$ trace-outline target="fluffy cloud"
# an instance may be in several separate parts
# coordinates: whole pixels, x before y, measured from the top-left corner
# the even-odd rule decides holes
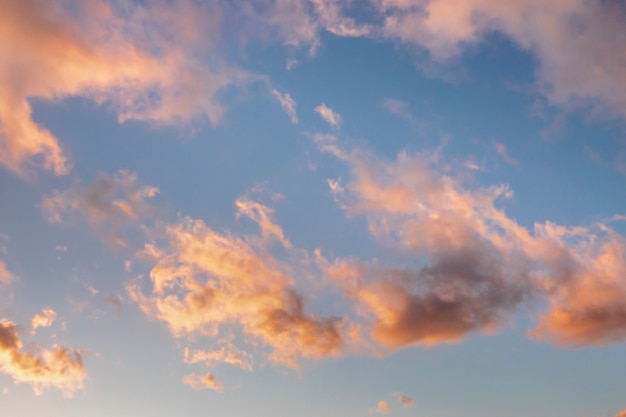
[[[30,383],[37,395],[41,394],[44,389],[53,387],[62,391],[66,396],[71,397],[75,391],[83,388],[83,383],[86,377],[80,352],[75,350],[71,350],[55,345],[50,349],[41,349],[35,354],[23,351],[22,342],[18,334],[18,327],[10,321],[2,320],[0,324],[0,370],[11,377],[17,383]]]
[[[0,36],[5,40],[0,47],[0,125],[0,164],[21,176],[30,176],[34,164],[58,174],[66,174],[71,166],[60,143],[52,133],[34,122],[29,99],[57,100],[72,96],[83,96],[101,103],[108,103],[118,113],[120,121],[132,119],[162,124],[182,124],[203,116],[216,124],[225,110],[216,95],[225,86],[248,82],[249,75],[226,64],[213,53],[220,12],[186,0],[167,1],[151,0],[142,4],[127,3],[121,4],[98,0],[79,2],[68,0],[39,1],[35,0],[9,0],[3,2],[0,11]]]
[[[378,9],[385,17],[381,29],[382,37],[398,39],[406,43],[419,45],[427,49],[435,60],[446,60],[459,55],[467,46],[478,42],[491,32],[498,31],[509,37],[522,48],[534,54],[538,59],[538,77],[541,89],[553,103],[568,106],[589,102],[608,108],[626,117],[626,91],[623,87],[626,74],[626,57],[623,40],[626,35],[626,9],[618,2],[571,0],[560,0],[547,3],[539,0],[375,0]]]
[[[57,315],[55,311],[48,307],[42,310],[42,314],[35,314],[31,320],[31,327],[34,333],[37,328],[42,327],[49,327],[53,324],[57,317]]]
[[[610,228],[609,222],[601,223],[592,228],[560,226],[549,222],[535,225],[532,232],[514,221],[498,205],[513,193],[505,186],[472,189],[437,165],[436,155],[400,153],[394,161],[382,160],[362,149],[345,149],[332,135],[318,135],[313,137],[320,149],[344,161],[352,173],[346,185],[334,186],[335,196],[349,214],[365,216],[371,234],[383,245],[407,261],[388,265],[378,259],[367,262],[351,258],[328,260],[319,255],[320,265],[357,305],[357,312],[371,319],[371,335],[377,343],[392,349],[412,344],[433,344],[459,341],[471,332],[491,333],[506,323],[520,304],[548,297],[552,308],[543,315],[531,335],[573,346],[610,343],[626,339],[626,323],[623,307],[626,303],[626,258],[624,238]]]
[[[321,358],[339,355],[353,333],[350,323],[340,318],[319,318],[304,311],[305,300],[295,289],[294,266],[281,263],[268,252],[268,236],[283,243],[285,249],[290,248],[280,229],[270,218],[271,209],[245,199],[237,203],[240,212],[258,222],[263,235],[239,237],[216,232],[199,220],[183,219],[177,224],[167,225],[159,241],[148,244],[140,256],[155,263],[150,273],[152,288],[146,296],[137,283],[129,285],[129,294],[146,314],[165,322],[174,336],[179,337],[195,334],[222,338],[233,336],[239,332],[248,340],[267,349],[271,361],[296,368],[300,358]],[[218,359],[246,368],[250,366],[250,356],[230,347],[222,352],[187,352],[186,359],[191,362],[216,363]]]
[[[147,200],[153,198],[159,191],[156,187],[138,185],[136,175],[120,169],[113,177],[102,173],[93,184],[83,188],[78,184],[66,190],[53,192],[50,196],[45,197],[42,203],[42,210],[50,223],[60,223],[73,216],[84,217],[93,229],[103,237],[106,241],[115,245],[125,246],[124,240],[116,229],[125,225],[135,223],[151,213],[152,209]]]

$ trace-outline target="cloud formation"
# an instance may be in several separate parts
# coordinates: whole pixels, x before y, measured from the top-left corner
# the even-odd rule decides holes
[[[371,234],[380,243],[406,261],[388,265],[381,260],[363,261],[352,258],[329,260],[319,256],[320,265],[357,305],[357,312],[371,319],[371,335],[376,342],[391,349],[413,344],[429,345],[459,341],[472,332],[491,333],[505,324],[520,305],[548,298],[552,306],[529,334],[568,346],[604,344],[626,340],[626,323],[623,307],[626,303],[626,255],[624,238],[612,229],[609,222],[599,223],[591,228],[561,226],[550,222],[535,224],[532,231],[518,224],[498,206],[513,193],[504,185],[472,189],[439,165],[437,155],[400,153],[394,161],[383,160],[362,149],[346,149],[331,135],[315,135],[314,139],[321,150],[333,155],[346,163],[351,173],[347,184],[335,184],[334,193],[340,204],[351,216],[364,216]]]
[[[403,405],[404,408],[408,408],[413,406],[415,403],[414,399],[405,395],[401,393],[396,392],[392,395],[397,398],[399,402]]]
[[[199,220],[184,218],[179,223],[167,225],[159,240],[148,244],[139,256],[154,262],[150,275],[151,288],[146,296],[138,284],[129,285],[128,290],[131,297],[148,316],[164,321],[174,336],[182,337],[194,334],[223,339],[240,334],[246,339],[266,350],[272,362],[296,368],[300,358],[320,359],[339,355],[353,333],[349,322],[337,317],[319,318],[305,312],[305,300],[295,289],[294,265],[283,264],[269,253],[269,236],[289,248],[280,228],[270,219],[271,209],[248,200],[239,200],[237,205],[240,213],[248,216],[259,224],[261,236],[240,236],[218,233]],[[219,359],[246,369],[251,363],[249,354],[242,354],[230,347],[223,352],[187,352],[186,361],[210,363]]]
[[[18,333],[18,327],[13,323],[6,320],[0,320],[0,371],[13,378],[15,383],[29,383],[38,396],[47,388],[56,388],[62,391],[65,396],[71,397],[76,390],[83,389],[83,384],[87,375],[84,369],[81,354],[78,350],[71,350],[55,345],[50,349],[41,348],[34,354],[22,350],[23,345]]]
[[[121,4],[99,0],[76,2],[69,0],[9,0],[3,2],[0,11],[0,36],[5,40],[0,47],[0,74],[0,164],[20,176],[31,176],[33,166],[39,166],[58,175],[67,174],[71,165],[60,143],[53,133],[33,121],[30,99],[57,100],[78,95],[108,105],[117,112],[120,121],[137,120],[161,124],[186,124],[199,117],[205,117],[212,123],[218,123],[224,112],[224,106],[217,97],[218,92],[229,85],[240,85],[249,81],[249,74],[228,65],[213,52],[218,37],[219,10],[187,0],[164,1],[160,0]]]
[[[33,332],[40,327],[49,327],[53,324],[57,317],[57,315],[55,311],[48,307],[47,307],[42,310],[42,314],[35,314],[31,320],[31,327]]]
[[[533,0],[511,0],[507,1],[489,0],[374,0],[373,2],[385,17],[381,29],[383,37],[397,39],[405,43],[418,45],[429,51],[434,60],[443,61],[460,55],[468,46],[478,43],[490,33],[497,31],[511,38],[517,45],[533,54],[539,60],[537,75],[541,90],[552,103],[569,107],[583,103],[596,104],[626,117],[626,95],[623,85],[626,74],[626,56],[624,52],[623,39],[626,35],[626,8],[618,2],[571,0],[554,1],[549,3]]]
[[[373,407],[369,409],[370,414],[371,413],[386,414],[389,412],[390,408],[389,404],[386,400],[382,400],[377,403],[376,407]]]
[[[342,120],[341,116],[323,103],[315,108],[315,110],[328,124],[335,128],[341,127]]]
[[[224,387],[221,381],[216,380],[215,376],[211,374],[201,375],[192,374],[183,376],[183,382],[187,385],[191,386],[193,390],[210,389],[219,392],[223,392]]]
[[[121,170],[111,176],[102,173],[94,183],[86,187],[81,187],[79,183],[64,191],[55,190],[52,194],[44,198],[41,205],[44,214],[50,223],[61,223],[76,216],[86,219],[92,229],[98,233],[104,240],[114,245],[125,246],[125,242],[117,229],[126,225],[138,222],[144,217],[149,215],[153,210],[147,201],[157,195],[159,191],[156,187],[138,185],[136,175],[127,171]]]
[[[294,124],[298,124],[298,118],[296,108],[297,104],[292,98],[289,93],[282,93],[275,89],[272,89],[271,93],[279,102],[281,106],[290,118],[291,122]]]
[[[5,263],[1,260],[0,261],[0,285],[5,284],[7,284],[13,281],[14,279],[13,275],[6,269],[6,267]]]

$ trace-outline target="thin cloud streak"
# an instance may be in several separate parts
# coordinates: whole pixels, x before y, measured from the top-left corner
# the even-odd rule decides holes
[[[315,111],[330,125],[335,128],[339,128],[342,122],[342,119],[340,115],[334,111],[324,103],[323,103],[315,108]]]
[[[298,124],[298,118],[296,109],[298,104],[292,98],[289,93],[282,93],[275,89],[272,89],[271,92],[274,97],[278,100],[281,106],[290,118],[291,122],[294,124]]]

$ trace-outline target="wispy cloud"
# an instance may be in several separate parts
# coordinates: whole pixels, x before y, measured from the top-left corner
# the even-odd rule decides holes
[[[494,147],[497,153],[503,161],[510,165],[515,166],[519,166],[519,162],[515,159],[511,157],[508,153],[506,145],[502,143],[494,143]]]
[[[386,414],[389,412],[390,408],[389,404],[386,400],[382,400],[378,402],[376,406],[369,409],[369,412],[372,413],[382,414]]]
[[[76,218],[85,219],[93,229],[107,242],[114,245],[125,246],[125,242],[117,229],[126,225],[145,220],[141,217],[150,215],[153,209],[146,201],[157,195],[159,191],[156,187],[138,185],[136,174],[121,170],[111,176],[103,174],[91,185],[84,187],[77,184],[66,190],[62,191],[57,190],[43,199],[41,206],[44,214],[50,223],[59,223]]]
[[[335,128],[341,127],[342,120],[341,116],[323,103],[314,109],[328,124]]]
[[[297,103],[292,98],[289,93],[282,93],[275,89],[272,89],[271,92],[274,97],[278,100],[281,106],[290,118],[291,122],[294,124],[298,124],[298,118],[296,109]]]
[[[210,374],[202,375],[191,374],[183,377],[183,382],[187,385],[191,386],[193,390],[210,389],[219,392],[223,392],[224,386],[222,382],[217,380],[214,375]]]
[[[414,399],[405,395],[401,393],[396,392],[392,395],[397,398],[398,401],[402,404],[404,408],[408,408],[413,406],[415,403]]]
[[[0,285],[3,284],[7,284],[13,281],[14,279],[13,275],[7,270],[5,263],[1,260],[0,261]]]
[[[49,327],[53,324],[57,317],[56,313],[52,308],[47,307],[43,309],[41,314],[36,314],[32,317],[31,322],[31,327],[33,332],[35,332],[37,328],[42,327]]]

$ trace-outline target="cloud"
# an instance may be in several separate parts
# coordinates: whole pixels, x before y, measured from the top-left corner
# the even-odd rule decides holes
[[[333,135],[314,135],[313,139],[321,150],[345,162],[351,174],[341,193],[334,194],[341,206],[351,216],[364,216],[371,234],[386,251],[390,250],[400,258],[389,265],[380,259],[364,261],[349,257],[329,260],[320,255],[317,262],[355,304],[355,312],[368,320],[371,337],[384,348],[395,349],[414,344],[430,345],[460,341],[472,332],[492,333],[507,323],[519,306],[548,299],[550,307],[530,334],[566,346],[581,346],[611,343],[626,340],[626,285],[622,279],[626,272],[625,239],[610,227],[610,221],[621,221],[619,216],[591,227],[566,227],[549,222],[538,223],[530,230],[516,223],[500,206],[513,193],[505,185],[471,188],[443,168],[439,157],[426,153],[411,155],[401,152],[394,161],[384,160],[360,148],[346,149]]]
[[[406,120],[411,122],[415,122],[415,119],[410,111],[406,102],[401,100],[388,98],[384,100],[383,105],[385,109],[389,112],[398,116]]]
[[[343,319],[334,317],[320,318],[305,312],[305,300],[294,288],[296,281],[293,277],[295,264],[285,265],[269,254],[269,236],[286,242],[279,227],[269,220],[267,208],[247,200],[238,200],[240,212],[259,222],[262,236],[238,236],[216,232],[199,220],[184,218],[180,222],[166,226],[157,241],[148,243],[139,258],[151,259],[154,264],[150,273],[152,288],[146,296],[137,283],[127,286],[130,296],[148,316],[164,321],[175,337],[194,335],[225,338],[240,333],[257,347],[263,347],[272,362],[296,368],[300,358],[317,359],[338,356],[353,334],[351,324]]]
[[[388,402],[384,400],[382,400],[377,403],[376,407],[373,407],[369,409],[370,414],[371,413],[386,414],[389,412],[390,407]]]
[[[142,217],[150,215],[152,208],[146,201],[157,195],[159,191],[156,187],[138,185],[136,175],[127,171],[121,170],[112,176],[101,174],[94,183],[86,187],[82,187],[78,184],[64,191],[55,190],[52,194],[44,198],[41,205],[44,214],[50,223],[61,223],[74,216],[85,219],[89,224],[103,239],[112,244],[120,246],[126,246],[124,240],[117,230],[123,226],[138,222]]]
[[[559,251],[551,255],[553,274],[553,281],[546,284],[552,308],[540,317],[539,325],[529,333],[532,337],[551,339],[561,346],[575,347],[623,342],[626,338],[626,285],[623,278],[626,274],[626,239],[605,224],[600,223],[595,226],[596,231],[585,228],[567,228],[549,224],[538,228],[538,232],[554,242]]]
[[[49,327],[53,324],[57,317],[57,315],[55,311],[48,307],[42,310],[42,314],[35,314],[31,320],[32,331],[35,332],[36,329],[40,327]]]
[[[514,166],[518,166],[519,162],[515,159],[513,158],[509,155],[505,144],[501,143],[494,143],[494,147],[499,156],[501,157],[503,161],[510,165]]]
[[[224,387],[222,382],[217,380],[212,374],[208,374],[203,376],[194,374],[190,374],[183,377],[183,382],[187,385],[191,386],[193,390],[210,389],[219,392],[223,392]]]
[[[220,122],[225,108],[217,94],[227,86],[244,84],[252,80],[250,75],[227,64],[215,54],[214,47],[219,38],[218,30],[219,10],[187,0],[163,1],[157,0],[123,6],[101,0],[89,0],[77,3],[64,0],[53,0],[42,3],[36,0],[9,0],[4,2],[0,19],[0,36],[5,40],[0,47],[0,55],[11,58],[0,63],[0,163],[22,177],[32,176],[32,168],[39,166],[58,175],[66,174],[72,166],[55,134],[33,122],[30,99],[53,101],[75,96],[85,97],[99,103],[107,103],[118,115],[120,121],[137,120],[160,124],[187,124],[198,118],[205,118],[214,124]]]
[[[341,116],[323,103],[314,109],[328,124],[337,129],[341,124],[342,120]]]
[[[415,402],[412,398],[405,395],[397,392],[392,395],[397,398],[400,403],[406,408],[412,407],[415,403]]]
[[[296,110],[297,104],[292,98],[289,93],[280,93],[277,89],[272,89],[271,93],[279,102],[284,111],[288,114],[293,124],[298,124],[298,118]]]
[[[616,414],[615,417],[626,417],[626,409],[625,409],[621,411]]]
[[[520,47],[532,53],[537,57],[539,66],[537,76],[541,90],[552,103],[569,107],[585,103],[596,104],[626,117],[626,91],[623,87],[626,74],[626,58],[623,53],[614,53],[623,50],[622,38],[626,33],[626,11],[620,2],[588,1],[557,1],[546,4],[533,0],[509,1],[483,0],[458,1],[442,0],[377,0],[373,2],[384,17],[381,33],[383,37],[397,39],[405,43],[418,45],[429,51],[434,60],[443,61],[459,56],[468,46],[479,42],[492,32],[497,31],[509,37]]]
[[[13,275],[6,269],[6,267],[5,263],[1,260],[0,261],[0,285],[5,284],[7,284],[13,281],[14,279]]]
[[[47,388],[56,388],[62,391],[65,396],[71,397],[76,390],[83,389],[83,384],[87,375],[84,369],[81,355],[79,351],[71,350],[55,345],[50,349],[39,348],[36,355],[22,350],[22,342],[18,334],[18,327],[13,323],[4,319],[0,323],[0,371],[13,378],[16,383],[29,383],[38,396]]]

